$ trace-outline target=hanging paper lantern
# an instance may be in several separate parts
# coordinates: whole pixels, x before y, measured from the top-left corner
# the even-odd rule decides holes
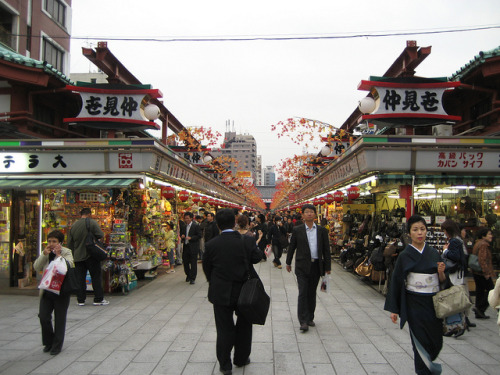
[[[323,206],[325,203],[325,197],[320,197],[317,199],[318,205]]]
[[[200,202],[204,205],[206,205],[208,203],[209,199],[207,196],[203,196],[200,198]]]
[[[327,194],[324,198],[325,199],[325,203],[329,205],[334,202],[334,198],[331,194]]]
[[[189,198],[189,192],[185,191],[187,190],[183,190],[179,192],[179,199],[183,202],[187,201]]]
[[[351,186],[351,187],[347,189],[347,196],[349,200],[354,200],[360,197],[360,188],[357,186]]]
[[[320,203],[318,203],[318,200],[319,199],[315,198],[312,200],[312,204],[315,206],[316,206]]]
[[[192,194],[192,200],[195,204],[196,203],[200,202],[200,195],[196,193]]]
[[[344,199],[344,195],[342,191],[336,191],[333,195],[333,200],[338,203],[341,203]]]
[[[210,204],[208,205],[215,206],[217,204],[217,200],[213,198],[210,198],[208,202]]]
[[[172,186],[161,187],[161,196],[168,200],[174,198],[175,196],[175,190]]]

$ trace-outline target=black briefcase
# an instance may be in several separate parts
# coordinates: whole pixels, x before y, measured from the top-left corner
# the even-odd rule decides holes
[[[251,278],[243,284],[237,305],[239,313],[241,313],[245,319],[254,324],[264,325],[268,314],[270,303],[270,299],[265,290],[261,280],[258,278]]]

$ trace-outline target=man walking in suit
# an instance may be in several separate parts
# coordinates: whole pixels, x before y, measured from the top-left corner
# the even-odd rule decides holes
[[[316,293],[317,287],[320,277],[330,273],[331,269],[331,260],[328,231],[319,225],[315,224],[316,212],[315,205],[307,204],[302,207],[302,216],[304,224],[298,225],[293,228],[286,261],[286,270],[291,273],[291,264],[295,251],[297,251],[297,256],[295,262],[295,272],[297,279],[299,292],[298,301],[298,317],[300,324],[300,330],[304,332],[308,331],[309,327],[315,327],[314,316],[316,304]]]
[[[262,255],[256,244],[255,239],[249,236],[241,236],[239,232],[234,231],[235,221],[235,215],[232,209],[222,209],[217,212],[215,218],[218,227],[222,233],[206,243],[203,261],[203,269],[209,283],[208,294],[208,299],[213,305],[217,334],[216,353],[220,366],[220,371],[226,375],[232,374],[231,351],[234,345],[234,364],[238,367],[244,366],[250,363],[250,358],[252,335],[252,325],[239,313],[235,325],[233,316],[237,308],[237,303],[243,283],[248,278],[248,271],[253,277],[258,277],[252,265],[260,262]]]
[[[197,275],[197,261],[200,245],[200,241],[202,234],[199,224],[193,220],[193,214],[190,212],[185,212],[184,214],[185,230],[181,234],[181,239],[183,243],[183,252],[182,256],[185,274],[186,274],[186,282],[190,282],[191,285],[195,284],[195,280]]]

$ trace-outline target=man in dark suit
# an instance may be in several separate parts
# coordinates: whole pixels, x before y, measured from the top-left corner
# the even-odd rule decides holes
[[[319,225],[315,224],[316,212],[314,205],[307,204],[302,207],[302,216],[304,224],[298,225],[293,228],[286,261],[286,270],[291,273],[291,263],[296,250],[295,271],[299,290],[298,303],[298,317],[300,324],[300,330],[304,332],[308,331],[309,326],[314,327],[314,315],[316,304],[316,293],[317,287],[320,277],[330,273],[331,269],[331,260],[328,231]]]
[[[232,374],[232,367],[230,354],[234,345],[234,364],[238,367],[244,366],[250,363],[250,358],[252,334],[252,324],[241,315],[237,313],[237,303],[243,283],[248,277],[248,273],[256,277],[252,264],[259,263],[262,258],[261,250],[257,247],[255,239],[249,236],[241,236],[239,232],[234,231],[235,221],[235,215],[232,209],[222,209],[217,212],[215,219],[221,234],[206,243],[203,261],[203,269],[209,283],[208,294],[208,299],[213,305],[217,333],[216,352],[220,366],[220,370],[224,375]],[[236,325],[233,318],[235,311],[237,315]]]
[[[200,247],[200,240],[202,236],[201,228],[197,222],[193,220],[193,214],[190,212],[185,212],[184,215],[185,229],[181,233],[181,240],[183,243],[183,252],[182,256],[185,274],[186,274],[186,282],[190,282],[191,285],[195,284],[195,280],[197,275],[197,260]]]

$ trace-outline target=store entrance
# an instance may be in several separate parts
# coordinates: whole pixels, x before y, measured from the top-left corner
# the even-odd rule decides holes
[[[10,286],[13,287],[37,289],[36,272],[33,267],[34,262],[38,256],[39,252],[39,236],[40,208],[39,193],[35,190],[29,191],[14,191],[12,197],[12,210],[11,241],[13,248],[11,257],[10,278]]]

